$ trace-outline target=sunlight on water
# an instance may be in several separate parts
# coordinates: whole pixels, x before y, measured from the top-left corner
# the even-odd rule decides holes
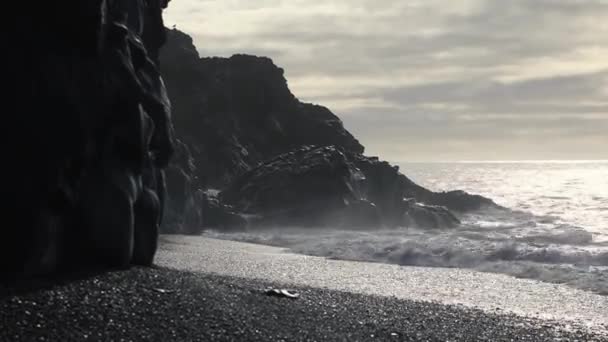
[[[589,231],[600,234],[599,238],[605,239],[608,234],[608,161],[526,161],[522,162],[477,162],[455,163],[400,163],[402,172],[416,182],[433,190],[438,191],[460,189],[489,197],[499,204],[514,209],[530,212],[538,215],[555,216],[558,223],[568,224],[582,227]]]

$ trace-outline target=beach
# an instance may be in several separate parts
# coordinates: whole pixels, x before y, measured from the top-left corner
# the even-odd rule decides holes
[[[315,341],[332,340],[477,341],[606,341],[608,328],[605,315],[608,298],[562,286],[456,269],[422,268],[332,260],[289,253],[279,248],[199,237],[163,236],[155,268],[135,268],[44,282],[34,290],[4,290],[0,304],[1,339],[8,341],[107,341],[131,341],[146,340],[161,341],[256,340]],[[267,296],[265,288],[290,288],[301,295],[298,299]]]

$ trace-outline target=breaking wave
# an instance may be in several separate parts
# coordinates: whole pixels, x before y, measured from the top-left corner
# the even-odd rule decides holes
[[[345,260],[377,262],[411,266],[467,268],[485,272],[501,273],[517,277],[568,285],[581,289],[608,295],[608,242],[595,242],[593,234],[581,228],[557,223],[555,217],[538,217],[520,212],[511,212],[509,221],[502,215],[470,215],[463,217],[463,224],[460,228],[449,230],[423,230],[408,228],[368,231],[353,231],[324,229],[284,228],[242,233],[230,233],[206,232],[209,237],[233,240],[284,247],[295,253]]]
[[[324,229],[306,229],[288,228],[246,233],[227,234],[208,232],[207,236],[284,247],[293,252],[338,259],[387,263],[412,266],[453,267],[500,273],[518,277],[568,285],[608,296],[608,162],[599,162],[478,163],[412,164],[401,165],[403,170],[417,182],[434,190],[462,189],[489,197],[506,207],[515,209],[511,211],[493,210],[464,215],[460,227],[448,230],[424,230],[405,228],[388,230],[352,231]]]

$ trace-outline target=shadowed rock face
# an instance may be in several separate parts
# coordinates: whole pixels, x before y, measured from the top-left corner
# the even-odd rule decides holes
[[[64,0],[35,3],[17,3],[17,21],[7,26],[9,38],[4,73],[9,90],[4,103],[4,169],[5,191],[10,195],[5,222],[16,222],[3,227],[0,245],[2,276],[52,272],[59,265],[73,261],[123,267],[131,263],[150,264],[154,256],[165,191],[164,171],[173,152],[173,130],[170,118],[171,107],[157,64],[158,50],[166,39],[161,12],[168,0]]]
[[[212,188],[223,188],[237,175],[247,171],[261,162],[304,145],[334,145],[355,153],[363,153],[363,146],[344,128],[340,119],[324,107],[303,103],[297,100],[288,88],[282,69],[276,66],[268,58],[243,55],[236,55],[229,58],[200,58],[189,36],[177,30],[169,30],[167,44],[162,50],[163,73],[174,105],[174,119],[176,131],[183,141],[190,146],[197,170],[196,174],[201,185]]]
[[[265,225],[271,224],[316,225],[320,226],[334,224],[332,216],[351,207],[351,204],[363,200],[358,188],[358,177],[362,177],[342,152],[334,147],[315,148],[306,146],[298,150],[280,155],[255,168],[239,177],[226,188],[220,195],[222,201],[235,207],[238,211],[259,216],[259,223]]]
[[[377,227],[416,226],[423,228],[449,228],[458,225],[459,221],[446,207],[419,203],[420,194],[432,196],[438,195],[418,186],[398,172],[396,168],[372,158],[347,153],[334,146],[319,147],[305,146],[297,150],[280,155],[256,167],[235,179],[220,195],[221,201],[232,206],[235,211],[251,215],[249,227],[280,225],[315,226],[333,226],[353,228]]]
[[[339,118],[324,107],[302,103],[290,92],[282,70],[268,58],[243,55],[236,55],[229,58],[201,58],[188,35],[176,30],[168,30],[168,44],[162,50],[163,71],[174,106],[174,120],[176,131],[189,154],[187,162],[174,162],[169,169],[171,184],[169,188],[169,202],[178,206],[170,212],[179,213],[163,229],[168,232],[197,232],[203,225],[225,229],[274,225],[282,225],[368,227],[412,225],[429,228],[454,227],[459,221],[450,211],[467,211],[495,205],[491,200],[461,192],[435,193],[417,185],[399,172],[398,168],[376,158],[363,156],[364,148],[343,126]],[[199,194],[206,188],[223,189],[219,197]],[[193,227],[183,217],[202,217]]]

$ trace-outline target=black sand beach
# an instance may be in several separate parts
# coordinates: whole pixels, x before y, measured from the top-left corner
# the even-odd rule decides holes
[[[298,299],[270,297],[263,292],[266,287],[280,285],[251,280],[198,273],[191,273],[162,268],[136,268],[129,270],[104,273],[78,280],[65,280],[47,284],[46,288],[10,294],[10,290],[4,289],[0,303],[1,341],[164,341],[326,341],[330,340],[473,341],[608,341],[608,337],[562,324],[453,306],[347,293],[306,287],[296,289],[302,296]]]

